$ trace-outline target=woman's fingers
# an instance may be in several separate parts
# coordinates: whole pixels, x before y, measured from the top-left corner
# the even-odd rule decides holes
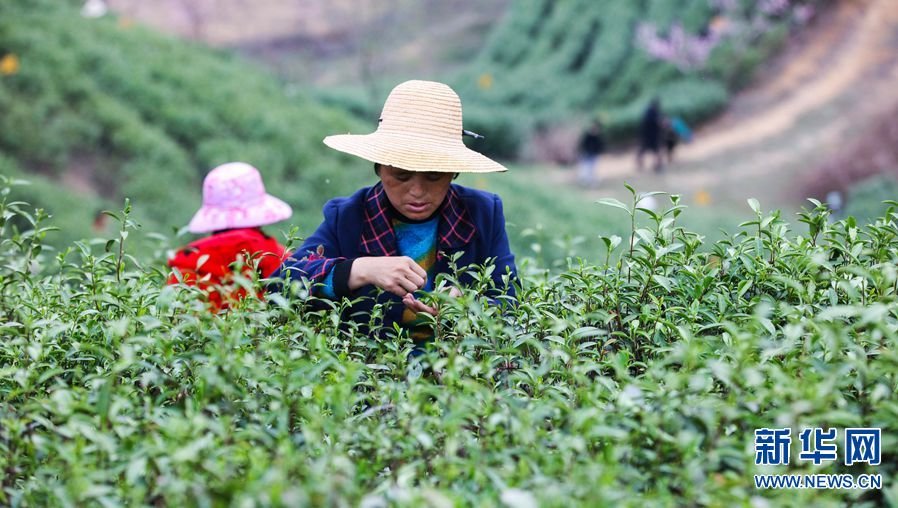
[[[420,288],[420,287],[407,278],[403,277],[399,277],[396,281],[397,286],[405,293],[396,293],[400,296],[405,296],[405,294],[412,293]]]
[[[435,316],[439,313],[436,308],[429,306],[418,300],[411,294],[407,294],[403,299],[403,303],[410,309],[415,312],[423,312],[431,314]]]
[[[386,256],[381,258],[359,258],[352,266],[361,280],[368,280],[375,285],[400,297],[425,287],[427,280],[427,272],[409,257],[405,256],[394,257]]]
[[[413,294],[409,293],[402,300],[404,305],[410,309],[416,312],[421,312],[423,311],[422,307],[426,307],[423,303],[416,299]]]
[[[422,303],[419,300],[418,304],[420,309],[416,312],[423,312],[428,313],[434,316],[438,316],[438,310],[435,308]]]
[[[427,276],[427,272],[410,257],[406,256],[402,258],[405,261],[406,275],[410,280],[416,284],[417,288],[423,288],[426,282]]]
[[[416,289],[420,289],[423,288],[426,282],[426,279],[413,272],[406,274],[406,279],[410,281],[410,282],[414,284]]]
[[[415,261],[410,258],[406,258],[409,262],[409,266],[416,275],[422,279],[426,280],[427,276],[427,272],[419,265]]]
[[[399,262],[393,261],[393,269],[389,277],[393,279],[393,282],[403,287],[408,291],[412,291],[423,288],[426,282],[426,272],[409,257],[404,256],[397,258],[392,258]],[[409,288],[405,281],[407,281],[414,285],[414,288]]]

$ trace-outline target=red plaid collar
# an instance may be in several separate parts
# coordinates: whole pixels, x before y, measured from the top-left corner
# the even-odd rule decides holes
[[[394,211],[380,182],[368,190],[365,206],[365,224],[362,230],[360,251],[363,255],[380,256],[392,256],[399,255],[392,220]],[[455,185],[451,185],[446,197],[438,212],[440,219],[437,231],[438,237],[438,259],[442,257],[442,251],[448,252],[457,250],[469,243],[476,233],[476,227],[470,219],[468,211],[459,197]]]

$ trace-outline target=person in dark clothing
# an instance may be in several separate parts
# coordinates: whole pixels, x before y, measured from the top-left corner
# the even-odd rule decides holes
[[[583,185],[589,186],[593,186],[598,183],[598,179],[595,173],[599,155],[604,152],[605,146],[602,131],[602,125],[598,120],[594,120],[581,137],[578,147],[579,159],[578,182]]]
[[[662,115],[660,101],[658,98],[654,98],[645,111],[642,118],[640,126],[641,143],[637,155],[637,169],[641,171],[643,167],[643,158],[646,152],[653,152],[655,159],[654,170],[659,173],[663,168],[663,163],[661,151],[662,133]]]
[[[664,154],[666,157],[666,164],[672,164],[673,160],[673,154],[677,145],[680,141],[676,132],[673,128],[669,117],[664,117],[662,121],[662,135],[664,143]]]

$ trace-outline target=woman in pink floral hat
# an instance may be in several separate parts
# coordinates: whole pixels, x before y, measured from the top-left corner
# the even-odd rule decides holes
[[[203,188],[203,205],[190,221],[188,228],[191,233],[212,233],[180,250],[169,261],[169,266],[177,271],[168,278],[168,284],[176,284],[180,281],[190,285],[196,285],[208,293],[210,306],[215,310],[226,308],[229,303],[245,296],[245,291],[241,289],[223,293],[221,287],[228,284],[233,273],[231,266],[235,261],[243,261],[247,274],[250,266],[257,266],[260,277],[267,277],[277,270],[285,256],[285,247],[262,231],[261,227],[287,219],[292,215],[292,209],[287,203],[266,193],[259,171],[251,165],[240,162],[232,162],[214,168],[205,178]]]

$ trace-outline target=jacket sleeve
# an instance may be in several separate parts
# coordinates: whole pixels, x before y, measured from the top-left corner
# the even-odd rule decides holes
[[[492,278],[495,284],[496,288],[504,288],[503,276],[507,273],[510,273],[508,286],[505,292],[506,295],[514,298],[516,295],[514,284],[517,280],[517,272],[513,253],[511,252],[507,233],[502,201],[498,196],[494,196],[493,211],[493,220],[492,229],[493,237],[491,241],[491,250],[490,257],[495,257],[495,268],[492,274]]]
[[[282,279],[286,283],[292,280],[298,280],[304,277],[314,284],[313,295],[334,298],[333,288],[326,288],[328,276],[337,267],[345,268],[338,271],[345,272],[351,265],[351,261],[340,255],[340,249],[337,237],[338,225],[338,207],[332,202],[328,202],[324,208],[324,222],[317,228],[315,232],[304,241],[303,245],[288,257],[276,272],[270,276],[274,279]],[[269,285],[269,290],[279,291],[283,288],[278,281]],[[334,284],[340,284],[335,279]]]

